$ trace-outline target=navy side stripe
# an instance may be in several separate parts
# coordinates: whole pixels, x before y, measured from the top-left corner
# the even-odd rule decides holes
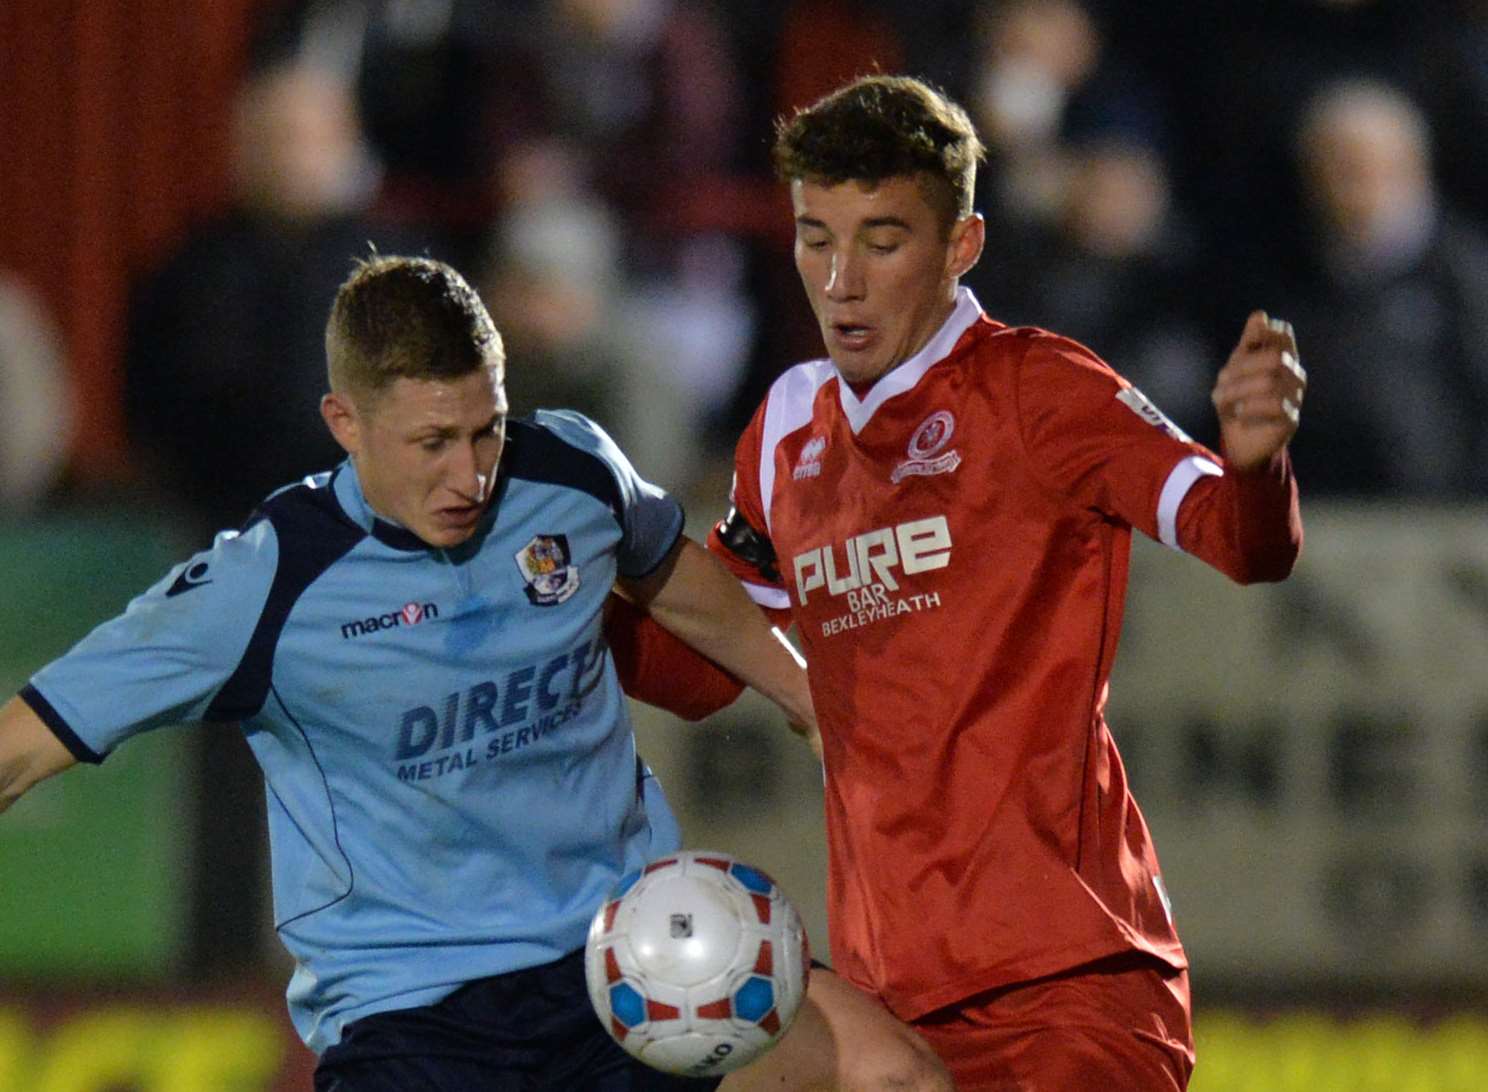
[[[268,695],[276,646],[292,608],[309,585],[364,538],[366,533],[343,513],[328,482],[321,486],[297,485],[270,497],[261,507],[260,516],[271,521],[279,541],[279,562],[266,603],[241,661],[202,716],[205,721],[240,721],[258,712]]]

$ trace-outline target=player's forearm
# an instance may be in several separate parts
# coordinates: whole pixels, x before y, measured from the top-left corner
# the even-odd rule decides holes
[[[1283,580],[1289,575],[1301,551],[1303,538],[1297,486],[1285,447],[1260,469],[1244,471],[1227,466],[1223,477],[1205,477],[1195,484],[1180,509],[1178,534],[1180,546],[1242,584]]]
[[[700,545],[686,540],[667,579],[647,605],[653,618],[672,634],[778,704],[793,723],[814,727],[815,721],[803,665],[778,630],[773,630],[761,610],[752,602],[732,574]]]
[[[72,755],[25,702],[16,696],[0,709],[0,813],[7,809],[36,783],[72,765],[75,761]]]

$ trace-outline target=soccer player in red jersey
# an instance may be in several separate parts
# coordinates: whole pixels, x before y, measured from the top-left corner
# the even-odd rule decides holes
[[[777,379],[737,446],[732,509],[709,539],[760,606],[799,629],[820,726],[830,860],[828,899],[834,969],[917,1029],[943,1057],[962,1090],[1184,1089],[1194,1061],[1186,964],[1148,831],[1102,714],[1120,626],[1133,527],[1243,583],[1287,577],[1303,538],[1287,444],[1297,427],[1305,379],[1289,325],[1253,312],[1213,389],[1222,453],[1195,444],[1087,347],[1038,328],[1010,328],[989,318],[957,280],[981,257],[986,229],[971,200],[981,144],[964,110],[921,81],[881,75],[856,80],[780,125],[774,159],[794,201],[796,262],[829,356],[791,368]]]

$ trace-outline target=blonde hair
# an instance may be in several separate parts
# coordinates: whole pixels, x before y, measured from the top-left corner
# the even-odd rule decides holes
[[[503,342],[481,299],[456,270],[444,263],[426,258],[375,255],[358,263],[338,291],[327,323],[325,339],[330,389],[345,392],[361,403],[371,400],[397,379],[455,379],[482,369],[504,370]]]

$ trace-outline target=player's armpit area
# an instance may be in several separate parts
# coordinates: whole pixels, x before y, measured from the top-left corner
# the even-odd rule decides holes
[[[1265,467],[1244,473],[1227,467],[1222,476],[1207,476],[1196,481],[1183,501],[1178,514],[1178,543],[1185,552],[1196,555],[1240,584],[1281,581],[1290,574],[1302,550],[1303,534],[1297,485],[1287,450],[1283,448]]]
[[[688,720],[699,720],[731,704],[743,690],[742,682],[668,632],[638,607],[612,594],[606,606],[605,633],[624,693]]]

